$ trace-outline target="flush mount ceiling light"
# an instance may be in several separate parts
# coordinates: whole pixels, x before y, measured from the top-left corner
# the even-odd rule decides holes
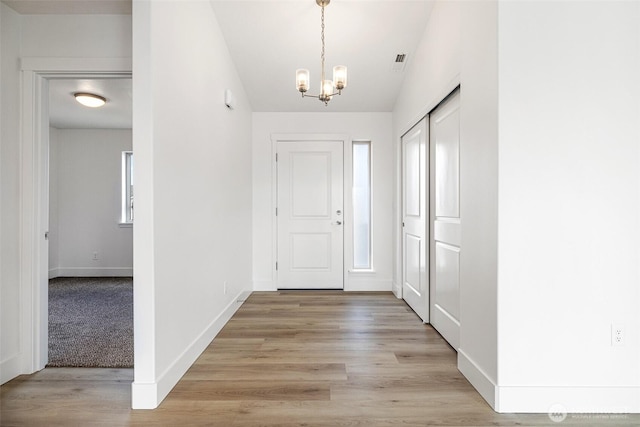
[[[95,108],[103,106],[106,102],[106,98],[95,94],[87,93],[74,93],[75,99],[81,104],[88,107]]]
[[[309,69],[300,69],[296,70],[296,84],[297,90],[302,93],[302,97],[311,97],[316,98],[327,105],[334,95],[341,95],[341,91],[347,86],[347,66],[337,66],[333,67],[333,80],[326,80],[325,77],[325,16],[325,8],[330,2],[330,0],[316,0],[316,2],[321,8],[321,40],[322,44],[321,57],[321,83],[320,85],[321,91],[319,95],[307,95],[306,93],[309,88]]]

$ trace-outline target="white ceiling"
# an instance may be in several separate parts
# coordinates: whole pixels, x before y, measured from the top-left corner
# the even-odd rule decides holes
[[[132,127],[132,78],[113,79],[50,79],[49,84],[49,107],[50,125],[56,128],[101,128],[106,129],[111,128],[128,129]],[[83,106],[76,101],[73,94],[78,92],[90,92],[104,97],[108,100],[104,106],[97,108],[91,108]]]
[[[406,54],[405,67],[410,67],[414,51],[426,27],[434,0],[333,0],[326,8],[326,71],[330,79],[333,65],[346,65],[348,69],[348,87],[327,106],[313,98],[302,99],[295,87],[295,69],[308,68],[311,74],[310,94],[318,94],[320,75],[320,8],[314,0],[210,0],[238,73],[250,100],[252,110],[258,112],[392,112],[405,72],[394,70],[396,54]],[[51,113],[53,126],[68,127],[89,127],[88,123],[93,123],[98,127],[125,127],[123,120],[131,117],[131,87],[120,80],[51,81]],[[131,14],[131,0],[2,0],[21,14],[74,14],[78,13],[99,14]],[[80,88],[72,85],[96,86],[95,90],[113,101],[97,111],[86,111],[78,108],[70,94]],[[121,112],[114,111],[119,105],[128,110]],[[104,114],[104,121],[100,121],[98,111]],[[127,103],[121,97],[128,93]]]
[[[425,29],[433,3],[429,0],[332,0],[325,10],[326,68],[329,79],[334,65],[346,65],[348,69],[348,86],[340,97],[334,97],[327,107],[318,100],[301,98],[295,87],[295,69],[309,68],[311,76],[310,94],[318,94],[320,77],[320,20],[321,10],[314,0],[213,0],[212,4],[238,72],[250,99],[253,111],[322,111],[343,112],[392,111],[405,73],[391,70],[397,54],[406,53],[408,67],[415,49]]]

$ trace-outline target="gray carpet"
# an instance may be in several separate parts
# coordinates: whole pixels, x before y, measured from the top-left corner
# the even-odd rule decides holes
[[[75,278],[58,278],[49,280],[49,362],[47,366],[54,367],[91,367],[120,368],[133,366],[133,278]]]

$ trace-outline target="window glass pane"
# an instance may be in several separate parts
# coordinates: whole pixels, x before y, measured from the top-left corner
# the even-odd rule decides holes
[[[122,223],[133,223],[133,156],[133,152],[123,152],[122,155]]]
[[[371,187],[370,142],[354,142],[353,147],[353,192],[354,224],[353,228],[354,238],[354,256],[353,263],[354,269],[371,269]]]
[[[133,177],[133,170],[134,164],[133,153],[128,153],[127,177],[128,191],[128,210],[129,208],[128,220],[133,223],[134,215],[134,205],[133,201],[134,197],[133,186],[134,188]]]

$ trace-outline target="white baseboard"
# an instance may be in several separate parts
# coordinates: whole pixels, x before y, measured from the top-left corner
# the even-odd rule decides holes
[[[245,302],[250,296],[252,293],[252,291],[242,291],[236,298],[236,302],[241,304]]]
[[[363,278],[359,279],[350,278],[344,287],[344,291],[367,291],[371,292],[376,291],[393,291],[393,286],[391,281],[387,280],[372,280]],[[277,283],[273,281],[264,281],[253,280],[253,291],[277,291]]]
[[[132,409],[156,409],[162,400],[158,398],[158,383],[147,383],[133,382],[131,387],[132,393]]]
[[[256,291],[277,291],[277,285],[274,281],[268,280],[254,280],[253,283],[253,290]]]
[[[23,373],[21,369],[21,356],[19,353],[0,362],[0,385],[5,383],[13,379],[19,375]]]
[[[195,361],[202,353],[251,293],[251,291],[243,291],[236,296],[227,306],[209,325],[182,353],[171,365],[168,369],[161,374],[154,383],[138,383],[134,382],[132,385],[132,409],[155,409],[169,393]]]
[[[458,350],[458,368],[480,394],[494,410],[500,413],[553,413],[561,416],[568,414],[619,414],[640,413],[640,387],[584,387],[562,386],[496,386],[494,381],[481,369],[473,361],[463,350]]]
[[[462,349],[458,349],[457,365],[459,370],[494,410],[496,409],[496,390],[497,388],[493,380],[480,368],[473,361]]]
[[[613,387],[533,386],[504,386],[498,387],[495,411],[502,413],[539,413],[600,414],[617,414],[640,413],[640,387],[635,386],[625,387]]]
[[[393,282],[392,285],[392,291],[394,294],[398,299],[402,299],[403,298],[402,289],[401,285],[396,282]]]
[[[60,268],[49,269],[49,278],[62,277],[133,277],[133,267],[104,267],[100,268],[84,267],[60,267]]]

